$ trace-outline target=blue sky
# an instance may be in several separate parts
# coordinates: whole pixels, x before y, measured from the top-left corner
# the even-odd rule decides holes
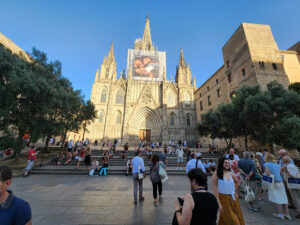
[[[12,0],[0,1],[0,31],[23,49],[30,52],[33,46],[46,53],[51,61],[57,59],[62,62],[64,76],[68,77],[76,89],[81,89],[86,98],[89,99],[96,69],[100,66],[104,56],[108,54],[109,48],[113,40],[114,44],[118,77],[127,63],[127,50],[133,47],[133,43],[136,38],[142,37],[146,15],[149,15],[152,38],[158,49],[167,53],[167,79],[175,75],[176,66],[179,58],[180,48],[183,48],[184,57],[189,63],[193,74],[195,75],[198,87],[203,83],[223,64],[222,47],[242,22],[265,24],[270,24],[275,39],[280,49],[287,49],[300,40],[300,0],[221,0],[199,1],[153,0],[149,1],[139,0],[81,0],[22,0],[16,1]]]

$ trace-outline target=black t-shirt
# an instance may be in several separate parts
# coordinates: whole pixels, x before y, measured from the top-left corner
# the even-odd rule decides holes
[[[214,195],[208,192],[193,192],[192,195],[194,202],[194,207],[192,215],[192,217],[190,225],[216,225],[218,208],[219,208],[217,200]]]

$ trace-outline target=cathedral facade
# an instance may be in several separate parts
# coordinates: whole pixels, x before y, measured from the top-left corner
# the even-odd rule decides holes
[[[111,46],[108,55],[104,59],[102,65],[97,70],[91,94],[91,99],[97,111],[97,118],[89,125],[86,137],[93,141],[121,139],[122,142],[137,143],[139,139],[147,141],[161,141],[166,144],[169,140],[176,141],[185,140],[190,144],[197,142],[198,138],[194,128],[196,124],[196,112],[194,98],[194,94],[196,90],[195,78],[193,77],[190,69],[184,58],[182,50],[180,50],[179,63],[176,70],[175,80],[168,81],[166,78],[165,52],[161,52],[154,48],[151,37],[149,18],[147,16],[143,37],[142,39],[136,39],[134,45],[134,49],[128,49],[127,72],[125,77],[125,71],[117,80],[116,64],[113,43]]]

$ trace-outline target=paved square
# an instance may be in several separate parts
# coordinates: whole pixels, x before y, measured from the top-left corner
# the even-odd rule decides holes
[[[132,177],[121,176],[91,177],[80,175],[32,175],[27,178],[20,177],[14,178],[11,188],[17,196],[22,198],[29,202],[32,209],[34,225],[56,225],[79,224],[83,225],[94,224],[166,224],[171,224],[174,212],[173,207],[174,200],[179,196],[183,196],[190,192],[189,182],[187,177],[183,176],[169,176],[169,180],[163,186],[164,201],[156,207],[153,204],[152,185],[148,176],[144,182],[144,191],[145,201],[137,206],[133,205]],[[272,213],[275,212],[275,205],[270,203],[265,194],[264,201],[261,202],[263,211],[259,213],[249,211],[243,199],[241,201],[242,211],[247,225],[262,225],[299,224],[300,220],[294,219],[291,221],[281,221],[272,217]],[[295,215],[294,210],[291,210],[291,216]]]

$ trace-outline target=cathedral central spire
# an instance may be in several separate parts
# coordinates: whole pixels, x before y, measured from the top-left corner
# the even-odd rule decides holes
[[[114,52],[114,46],[112,41],[112,43],[107,57],[108,62],[109,61],[115,61]]]
[[[143,50],[154,51],[154,45],[152,43],[150,27],[150,23],[149,18],[147,15],[146,19],[144,31],[143,36],[143,37],[141,40],[140,38],[135,40],[135,47],[133,48]]]

